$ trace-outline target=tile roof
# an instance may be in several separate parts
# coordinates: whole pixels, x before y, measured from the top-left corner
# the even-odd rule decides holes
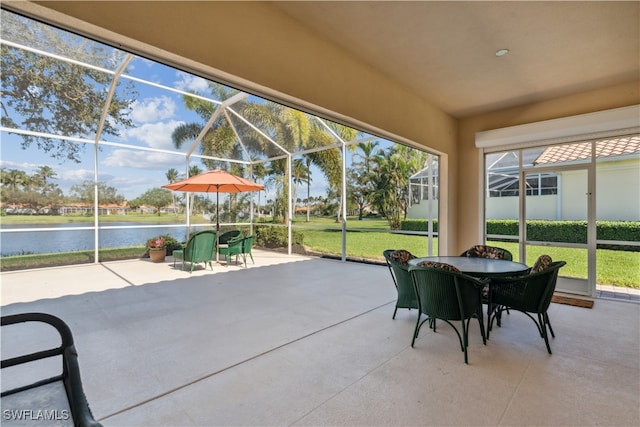
[[[534,163],[536,165],[548,163],[568,162],[579,160],[585,160],[591,158],[591,142],[585,143],[569,144],[549,147],[544,150]],[[604,139],[596,141],[596,158],[626,156],[634,154],[640,154],[640,135],[629,136]]]

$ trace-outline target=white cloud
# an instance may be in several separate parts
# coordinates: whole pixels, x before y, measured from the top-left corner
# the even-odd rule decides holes
[[[141,123],[149,123],[158,121],[173,117],[175,115],[176,107],[174,100],[167,96],[160,96],[162,97],[146,98],[141,101],[135,100],[131,106],[131,118],[135,121]]]
[[[58,178],[61,185],[68,184],[79,184],[85,180],[89,180],[93,181],[94,175],[93,170],[83,169],[73,169],[71,170],[62,170],[58,171]]]
[[[149,123],[124,131],[124,138],[134,138],[139,140],[148,146],[148,147],[160,149],[175,149],[171,137],[172,131],[184,122],[173,120],[167,122]]]
[[[164,153],[155,152],[139,151],[123,149],[116,149],[111,152],[109,156],[100,163],[105,166],[140,169],[150,169],[152,170],[175,167],[177,156]]]
[[[175,81],[174,83],[177,88],[184,91],[193,91],[197,93],[204,93],[208,92],[208,83],[205,79],[179,71],[175,73],[180,80]]]
[[[13,169],[22,170],[29,173],[36,170],[40,165],[35,163],[23,162],[16,162],[4,160],[0,160],[0,167],[8,169]]]
[[[137,197],[149,189],[157,187],[165,184],[157,181],[153,182],[149,177],[136,177],[132,178],[128,177],[116,177],[109,181],[108,185],[115,187],[118,191],[118,194],[124,195],[127,200]]]

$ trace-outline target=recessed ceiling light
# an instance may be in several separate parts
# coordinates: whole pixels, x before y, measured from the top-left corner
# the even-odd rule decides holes
[[[507,49],[500,49],[496,51],[495,55],[498,57],[504,56],[509,53],[509,50]]]

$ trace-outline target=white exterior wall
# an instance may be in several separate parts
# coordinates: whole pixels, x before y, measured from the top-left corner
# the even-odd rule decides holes
[[[526,201],[527,219],[534,220],[556,220],[560,219],[558,213],[558,195],[542,195],[540,196],[528,196]],[[514,219],[518,219],[517,214],[514,218]]]
[[[421,203],[415,204],[408,208],[407,218],[412,219],[426,219],[429,217],[427,205],[429,204],[424,199]],[[432,208],[431,214],[434,219],[438,218],[438,201],[432,201]]]
[[[542,196],[529,196],[527,199],[527,218],[538,220],[557,220],[557,201],[558,199],[556,195],[544,195]],[[509,197],[493,197],[487,200],[487,219],[518,219],[518,196],[511,196]]]
[[[564,220],[587,220],[587,213],[588,205],[587,194],[588,190],[587,185],[587,172],[583,170],[577,171],[566,171],[559,173],[558,183],[561,200],[561,209],[559,213],[559,219]]]
[[[516,196],[510,196],[508,197],[492,197],[486,200],[487,205],[486,209],[487,213],[487,219],[518,219],[518,204],[519,198]]]
[[[599,162],[596,166],[596,220],[621,221],[640,221],[640,160],[636,158],[627,160]],[[558,176],[559,195],[561,202],[558,207],[558,195],[528,196],[527,201],[527,219],[556,220],[586,220],[587,212],[587,180],[586,171],[563,171]],[[486,199],[486,211],[487,219],[518,219],[518,197],[494,197]],[[422,202],[411,207],[408,212],[408,218],[427,218],[426,203]],[[437,202],[434,202],[434,212],[437,212]]]
[[[640,161],[636,160],[605,162],[598,164],[596,180],[596,216],[597,220],[617,220],[640,221]]]

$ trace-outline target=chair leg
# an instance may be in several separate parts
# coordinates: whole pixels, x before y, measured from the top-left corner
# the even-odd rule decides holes
[[[548,327],[550,332],[551,332],[552,337],[555,338],[555,335],[550,323],[550,321],[547,313],[545,312],[543,315],[545,322]]]
[[[509,309],[502,306],[500,306],[497,308],[496,317],[495,315],[496,321],[496,323],[498,327],[501,327],[501,321],[502,311],[507,310]]]
[[[417,320],[416,327],[414,331],[413,339],[412,340],[411,347],[414,347],[414,344],[417,337],[419,333],[419,331],[422,325],[423,324],[428,321],[431,321],[431,318],[427,316],[427,318],[421,322],[420,323],[420,318],[421,316],[419,315]]]
[[[540,331],[540,334],[544,340],[544,342],[547,347],[547,351],[551,354],[551,345],[549,345],[549,334],[547,334],[547,321],[549,320],[546,316],[547,313],[538,313],[538,331]],[[549,325],[549,328],[551,328],[551,325]],[[554,337],[555,339],[555,334]]]
[[[480,328],[481,333],[483,340],[483,344],[486,345],[487,336],[487,332],[485,331],[483,317],[482,308],[480,308],[480,309],[476,316],[477,316]]]
[[[397,311],[398,308],[397,305],[396,306],[393,313],[392,319],[396,319],[395,318]]]
[[[411,344],[411,347],[414,347],[415,340],[419,330],[420,320],[420,314],[417,319],[416,326],[415,326]]]
[[[490,333],[491,329],[492,331],[494,319],[498,327],[501,327],[501,319],[502,311],[506,310],[505,306],[494,305],[492,308],[492,315],[488,319],[488,325],[486,331],[486,336],[488,340],[490,337]]]
[[[463,319],[461,323],[462,323],[462,327],[463,331],[462,336],[462,340],[464,356],[464,360],[465,364],[468,364],[468,355],[467,351],[468,345],[468,327],[470,318],[467,321],[465,326],[465,320]]]

